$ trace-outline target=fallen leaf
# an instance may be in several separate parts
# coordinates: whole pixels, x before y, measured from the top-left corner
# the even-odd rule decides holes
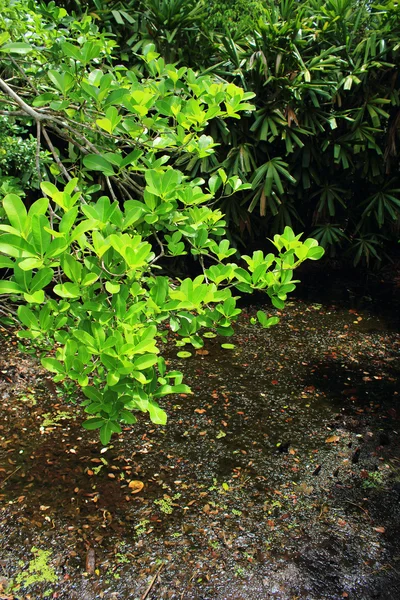
[[[306,387],[305,386],[304,391],[308,393],[312,393],[315,392],[315,386],[311,385]]]
[[[144,483],[138,480],[133,480],[129,482],[128,486],[131,490],[131,493],[134,494],[141,492],[144,487]]]
[[[274,528],[274,524],[275,525],[273,520],[269,519],[271,520],[267,520],[267,525],[272,528]]]
[[[199,414],[203,414],[207,411],[204,409],[200,409],[198,408],[193,411]]]
[[[199,355],[204,356],[209,354],[209,351],[204,349],[198,349],[197,351],[196,349],[196,354]]]
[[[381,526],[379,527],[375,527],[374,530],[379,533],[385,533],[385,527],[381,527]]]
[[[308,495],[312,493],[314,489],[312,486],[309,486],[304,482],[297,487],[298,492]]]
[[[333,435],[329,437],[324,441],[327,443],[334,443],[339,441],[340,439],[341,438],[337,435]]]

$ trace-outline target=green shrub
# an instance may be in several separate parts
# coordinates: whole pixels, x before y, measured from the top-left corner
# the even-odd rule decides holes
[[[78,20],[70,19],[64,11],[49,3],[45,12],[66,34],[55,38],[44,20],[34,25],[39,44],[3,40],[0,53],[23,56],[18,67],[32,69],[36,86],[14,87],[0,78],[3,105],[10,109],[19,106],[19,118],[34,122],[53,159],[49,171],[54,181],[41,181],[42,196],[27,209],[18,194],[8,193],[3,200],[5,216],[0,227],[0,265],[12,275],[0,283],[0,294],[19,300],[18,317],[24,328],[18,336],[41,344],[49,353],[41,362],[54,376],[54,381],[71,380],[79,385],[87,399],[83,404],[89,417],[83,425],[89,430],[99,430],[102,444],[108,444],[112,434],[121,432],[121,424],[135,424],[137,413],[146,413],[154,423],[165,424],[167,416],[160,403],[167,394],[190,392],[180,371],[169,371],[160,352],[169,330],[181,337],[180,342],[200,349],[206,329],[228,337],[240,312],[236,305],[237,292],[265,291],[275,308],[283,309],[287,295],[295,289],[294,269],[307,259],[317,260],[324,252],[312,238],[302,242],[289,227],[272,240],[273,253],[256,252],[242,258],[246,269],[231,261],[236,252],[227,239],[224,216],[214,205],[216,192],[221,191],[227,197],[251,186],[220,169],[207,178],[188,177],[179,167],[179,158],[203,159],[214,155],[216,143],[205,131],[209,123],[240,119],[242,113],[251,114],[253,93],[165,62],[149,43],[133,68],[113,64],[114,42],[97,29],[90,16]],[[174,259],[188,255],[196,262],[199,275],[178,279],[174,271]],[[271,327],[277,320],[260,312],[257,318],[264,328]],[[49,134],[68,143],[67,148],[56,149]]]

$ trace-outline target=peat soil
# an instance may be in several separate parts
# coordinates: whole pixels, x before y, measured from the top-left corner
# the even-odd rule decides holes
[[[119,600],[264,600],[339,600],[394,600],[400,598],[400,415],[399,396],[400,338],[396,305],[368,296],[336,300],[332,290],[318,301],[298,299],[288,303],[279,325],[267,331],[252,325],[250,319],[260,307],[246,306],[233,339],[234,350],[220,348],[227,339],[207,339],[204,349],[185,360],[177,358],[172,338],[167,350],[171,366],[184,370],[194,394],[169,397],[164,403],[170,419],[166,427],[155,426],[142,418],[103,449],[94,434],[80,428],[84,417],[73,389],[56,388],[35,357],[21,353],[13,333],[5,327],[0,329],[0,599]],[[393,288],[389,299],[398,303],[398,289]],[[277,314],[267,305],[266,313]]]

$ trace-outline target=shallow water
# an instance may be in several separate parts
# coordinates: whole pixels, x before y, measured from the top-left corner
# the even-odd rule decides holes
[[[142,420],[134,429],[128,428],[105,449],[79,426],[83,416],[65,395],[54,395],[43,385],[44,375],[30,360],[22,361],[8,337],[1,367],[3,404],[0,434],[1,559],[0,597],[31,598],[51,597],[63,599],[170,599],[205,600],[276,598],[313,600],[346,598],[394,600],[400,597],[400,463],[398,385],[400,336],[392,325],[372,312],[296,300],[287,307],[279,325],[266,331],[249,324],[257,308],[246,308],[233,339],[235,350],[221,350],[223,339],[205,340],[207,353],[180,361],[172,344],[168,345],[170,365],[185,371],[194,395],[170,397],[166,403],[170,423],[163,429]],[[58,581],[24,587],[15,583],[17,573],[25,572],[33,557],[31,546],[52,551],[49,561]],[[144,491],[133,495],[127,484],[132,480],[144,482]]]

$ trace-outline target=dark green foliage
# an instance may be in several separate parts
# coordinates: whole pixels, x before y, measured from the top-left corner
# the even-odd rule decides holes
[[[231,32],[244,31],[253,31],[259,19],[264,17],[266,13],[266,3],[261,0],[209,0],[206,4],[207,17],[206,24],[207,28],[211,31],[219,31],[223,33],[227,31]]]
[[[23,188],[38,188],[38,179],[36,167],[36,157],[37,145],[35,137],[27,133],[27,129],[14,122],[5,116],[0,116],[0,186],[6,182],[10,184],[13,177],[17,177],[17,180]],[[41,160],[45,158],[45,154],[41,152]]]
[[[398,150],[400,115],[398,64],[400,44],[400,11],[398,5],[386,0],[378,5],[350,0],[329,0],[322,2],[284,0],[278,3],[268,2],[264,19],[259,19],[254,33],[221,37],[215,48],[215,73],[255,93],[256,112],[247,119],[229,124],[227,129],[214,132],[222,143],[216,156],[230,175],[235,174],[252,183],[253,191],[230,199],[226,212],[242,233],[251,227],[245,211],[252,213],[252,231],[276,232],[286,225],[307,228],[334,256],[349,252],[355,265],[363,259],[367,264],[381,256],[385,244],[398,238],[398,220],[400,209],[400,187]],[[202,170],[214,167],[203,163],[191,167]]]

